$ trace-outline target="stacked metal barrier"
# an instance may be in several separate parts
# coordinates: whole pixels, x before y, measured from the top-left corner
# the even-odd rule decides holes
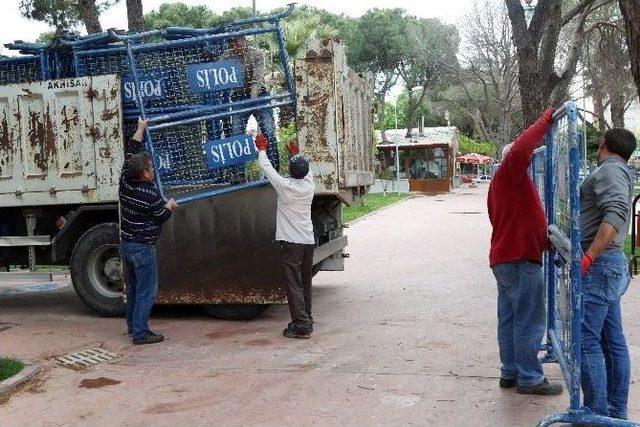
[[[634,422],[595,415],[582,405],[580,384],[581,364],[581,321],[583,314],[581,273],[580,266],[582,255],[580,225],[580,205],[579,196],[581,155],[578,131],[578,114],[574,102],[568,102],[554,114],[554,122],[546,137],[546,147],[536,150],[532,164],[532,176],[541,195],[548,221],[551,247],[545,258],[544,268],[547,287],[547,340],[545,361],[560,364],[570,400],[568,412],[546,416],[538,425],[545,426],[558,422],[573,423],[591,423],[597,425],[620,426],[638,426]]]
[[[75,35],[59,37],[52,45],[18,42],[6,46],[30,55],[0,60],[0,84],[17,83],[56,78],[119,74],[122,80],[122,101],[124,120],[124,135],[132,135],[139,115],[149,121],[146,143],[153,159],[158,187],[165,198],[174,197],[179,203],[192,201],[218,194],[264,184],[255,161],[257,155],[252,136],[247,133],[247,123],[252,115],[257,122],[257,127],[270,141],[268,156],[275,168],[280,167],[275,113],[280,124],[293,123],[295,111],[295,90],[280,21],[294,9],[292,4],[286,11],[275,15],[225,22],[208,29],[171,28],[131,34],[113,31],[81,37]],[[261,47],[268,47],[268,57]]]

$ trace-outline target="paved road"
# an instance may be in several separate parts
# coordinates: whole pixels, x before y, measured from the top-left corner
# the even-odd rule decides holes
[[[228,322],[210,319],[193,309],[161,309],[154,316],[152,326],[169,338],[160,345],[133,347],[126,338],[122,320],[94,317],[77,299],[68,285],[20,295],[0,286],[0,321],[14,326],[0,333],[1,351],[45,362],[46,372],[39,383],[0,405],[0,426],[90,426],[333,425],[531,426],[546,414],[566,408],[569,397],[528,397],[497,388],[498,364],[495,333],[496,289],[486,262],[490,229],[485,209],[486,185],[474,190],[464,189],[447,196],[414,198],[358,222],[349,229],[351,255],[345,273],[320,273],[314,284],[314,315],[317,331],[310,340],[287,340],[279,334],[289,318],[286,306],[272,307],[258,321]],[[633,356],[632,416],[640,420],[640,388],[638,384],[640,362],[640,290],[635,281],[624,301],[626,326]],[[120,360],[75,372],[47,361],[49,357],[98,345],[122,355]],[[557,366],[548,367],[550,377],[560,378]],[[102,377],[95,385],[85,381]]]

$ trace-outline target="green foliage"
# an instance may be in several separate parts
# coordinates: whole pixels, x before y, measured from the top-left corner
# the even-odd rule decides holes
[[[40,34],[36,41],[40,43],[47,44],[49,44],[55,40],[56,36],[56,32],[54,31],[49,31]]]
[[[179,27],[204,28],[214,26],[220,19],[213,11],[206,6],[202,5],[194,6],[189,6],[183,3],[165,3],[160,5],[159,9],[151,11],[145,15],[145,26],[150,29],[154,29],[175,26]]]
[[[54,27],[59,31],[72,29],[79,25],[82,20],[81,9],[78,0],[21,0],[19,4],[19,11],[25,18],[46,23]],[[95,2],[98,13],[102,12],[115,4],[119,0],[96,0]]]
[[[363,203],[362,205],[345,206],[343,209],[343,222],[347,223],[352,221],[365,215],[410,197],[408,194],[386,194],[382,193],[380,194],[368,194],[364,196]]]
[[[279,128],[277,137],[278,141],[278,149],[280,157],[280,174],[288,174],[288,165],[289,153],[287,148],[292,142],[296,142],[297,138],[297,131],[296,127],[295,122],[291,122],[286,126]]]
[[[23,369],[25,365],[19,361],[12,359],[4,358],[0,358],[0,381],[3,381],[17,374]]]
[[[350,38],[347,53],[350,65],[359,71],[369,71],[373,72],[379,85],[384,84],[385,76],[389,74],[396,74],[396,70],[403,57],[404,46],[406,43],[405,24],[406,12],[402,9],[396,8],[394,9],[371,9],[357,20]]]
[[[492,142],[480,142],[473,139],[461,133],[459,135],[459,150],[462,154],[466,154],[475,153],[493,157],[495,157],[496,153],[496,145]]]

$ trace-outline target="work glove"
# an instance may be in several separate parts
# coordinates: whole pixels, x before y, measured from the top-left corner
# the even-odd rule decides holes
[[[554,112],[553,108],[549,107],[543,112],[542,117],[544,119],[549,123],[552,123],[553,121],[553,116]]]
[[[291,142],[288,146],[287,144],[287,149],[291,156],[295,156],[295,155],[299,154],[299,148],[297,142]]]
[[[592,265],[593,264],[593,260],[591,256],[587,253],[585,253],[582,258],[581,265],[581,274],[584,276]]]
[[[260,151],[266,151],[268,147],[269,143],[267,139],[262,133],[258,133],[256,137],[255,138],[255,142],[256,148]]]

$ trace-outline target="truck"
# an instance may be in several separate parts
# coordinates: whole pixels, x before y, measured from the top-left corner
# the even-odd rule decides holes
[[[252,102],[251,111],[256,116],[262,108],[275,108],[276,101],[246,100],[219,113],[212,114],[221,98],[207,99],[214,108],[201,117],[202,104],[174,106],[169,110],[153,110],[154,86],[145,88],[140,79],[154,71],[132,71],[136,62],[128,62],[129,72],[88,74],[80,65],[82,57],[126,50],[127,58],[143,62],[142,56],[135,58],[142,43],[131,43],[121,35],[109,34],[101,36],[109,42],[87,53],[87,40],[100,40],[100,36],[89,36],[67,44],[65,48],[74,56],[69,61],[51,66],[51,60],[40,53],[0,59],[0,262],[6,266],[52,264],[69,266],[72,284],[79,298],[99,315],[121,316],[125,308],[119,252],[118,186],[126,139],[131,135],[131,122],[142,112],[158,130],[148,133],[146,144],[152,155],[165,196],[181,195],[180,207],[165,226],[156,247],[159,267],[158,304],[199,304],[213,316],[230,319],[248,319],[260,314],[267,306],[286,302],[278,250],[275,239],[276,192],[260,177],[249,181],[250,162],[241,166],[241,180],[197,188],[202,197],[186,192],[163,171],[162,154],[175,159],[187,152],[202,153],[203,144],[215,144],[221,135],[186,141],[190,145],[168,152],[159,135],[167,129],[211,129],[211,123],[221,124],[245,103]],[[356,74],[347,64],[343,45],[334,39],[310,41],[305,57],[292,63],[280,53],[286,71],[279,78],[291,76],[291,105],[280,108],[294,108],[294,121],[288,125],[315,173],[316,191],[311,210],[315,236],[314,271],[343,271],[346,256],[347,237],[343,234],[342,206],[360,202],[373,181],[373,78]],[[214,47],[237,34],[249,35],[284,16],[238,21],[214,31],[176,29],[162,33],[168,40],[154,45],[165,50],[197,41]],[[39,62],[42,69],[49,60],[48,75],[41,69],[35,72],[29,61]],[[183,65],[187,67],[209,59],[188,57]],[[169,116],[183,121],[161,122]],[[218,181],[223,174],[215,171]]]

